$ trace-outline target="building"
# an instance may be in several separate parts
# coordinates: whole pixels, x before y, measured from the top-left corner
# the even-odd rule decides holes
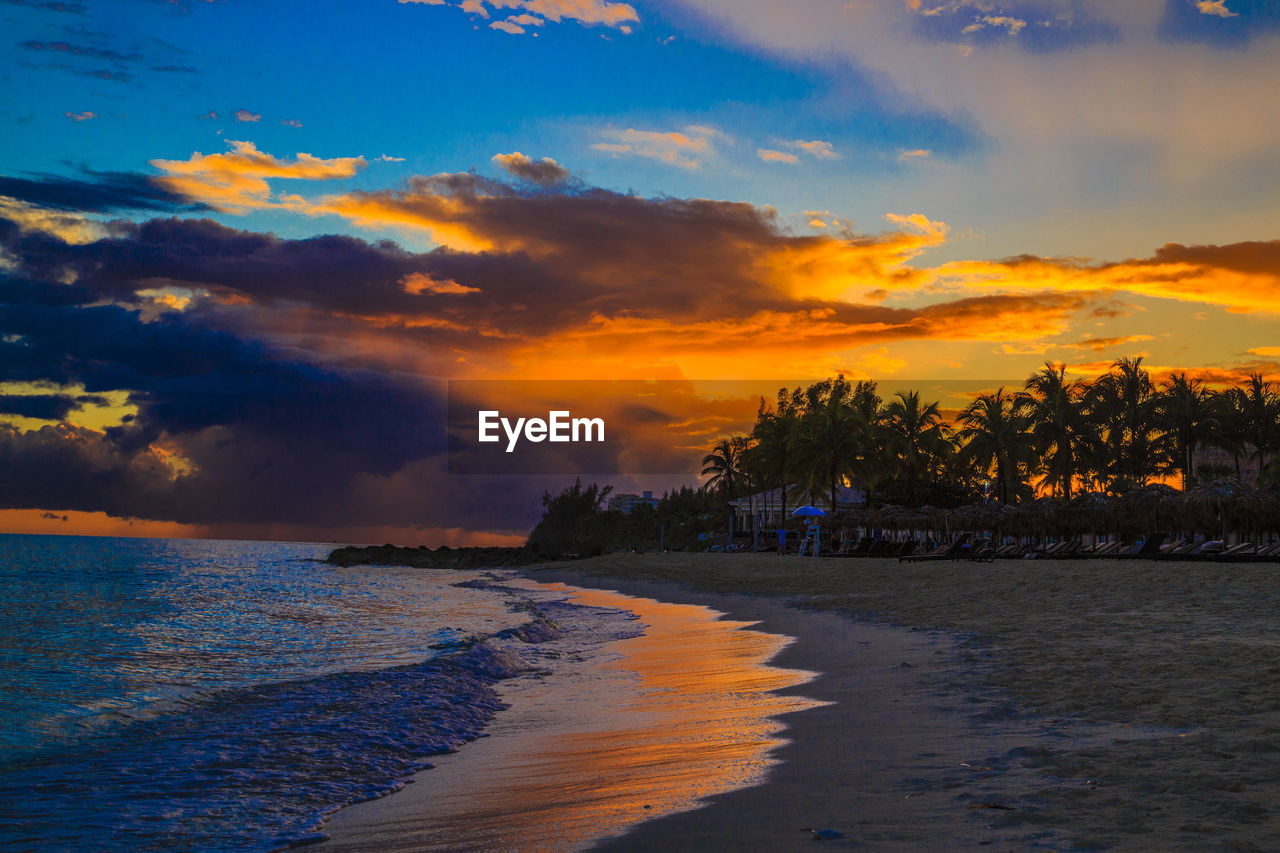
[[[730,501],[734,513],[736,526],[741,530],[751,529],[750,518],[753,510],[762,527],[777,527],[783,519],[782,511],[784,503],[782,489],[774,488]],[[787,516],[798,507],[806,504],[816,506],[832,515],[829,493],[817,493],[795,496],[795,485],[787,488],[785,505]],[[856,486],[842,486],[837,489],[837,512],[863,506],[866,498],[866,491]]]
[[[607,507],[609,511],[618,511],[629,514],[635,507],[646,504],[656,508],[659,500],[653,496],[652,491],[644,491],[642,495],[638,495],[630,493],[621,493],[613,495],[609,500]]]
[[[1236,458],[1230,453],[1218,447],[1209,445],[1198,445],[1192,457],[1192,471],[1197,482],[1202,483],[1225,477],[1233,477],[1237,476]],[[1248,486],[1255,486],[1259,476],[1259,470],[1252,446],[1246,446],[1239,460],[1239,477],[1242,484]]]

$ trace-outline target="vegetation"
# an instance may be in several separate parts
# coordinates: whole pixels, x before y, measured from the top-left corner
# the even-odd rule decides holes
[[[1276,459],[1280,458],[1280,393],[1257,373],[1241,386],[1215,391],[1179,372],[1157,387],[1139,358],[1124,358],[1094,380],[1069,380],[1062,365],[1047,364],[1019,389],[1000,388],[976,397],[949,425],[935,402],[925,402],[915,390],[882,401],[873,382],[850,383],[841,376],[801,389],[780,389],[775,405],[762,401],[752,432],[723,439],[706,459],[707,486],[724,498],[737,497],[756,489],[789,486],[792,501],[821,495],[833,504],[838,486],[856,483],[867,491],[867,504],[950,507],[987,500],[1011,505],[1043,495],[1068,500],[1082,492],[1118,496],[1169,479],[1177,479],[1185,489],[1229,472],[1239,477],[1246,462],[1258,466],[1261,486],[1278,481]],[[1220,447],[1234,460],[1234,471],[1192,470],[1197,449]]]
[[[1242,494],[1238,483],[1246,465],[1258,467],[1258,488],[1280,490],[1280,390],[1256,374],[1239,386],[1214,391],[1181,372],[1156,385],[1139,358],[1125,358],[1094,380],[1070,380],[1062,366],[1048,363],[1019,389],[1000,388],[976,397],[948,423],[939,406],[912,390],[882,400],[874,382],[831,378],[804,388],[780,389],[774,402],[762,400],[751,432],[720,439],[702,461],[703,488],[683,488],[625,514],[605,509],[609,488],[576,484],[557,495],[543,495],[544,515],[529,538],[529,548],[541,554],[587,554],[619,549],[703,549],[711,539],[722,542],[730,512],[727,501],[781,487],[782,510],[820,498],[834,506],[840,486],[855,485],[864,490],[866,507],[951,509],[981,504],[1004,510],[1041,499],[1109,517],[1107,498],[1137,501],[1126,510],[1131,519],[1147,524],[1147,511],[1167,498],[1166,481],[1178,482],[1194,503],[1215,518]],[[1194,468],[1198,450],[1219,447],[1233,464]]]
[[[548,493],[543,496],[543,516],[530,534],[527,547],[535,553],[546,556],[591,555],[619,549],[634,550],[652,550],[661,547],[674,550],[706,548],[706,534],[723,530],[727,523],[728,509],[723,498],[713,490],[684,487],[664,494],[655,506],[641,503],[627,513],[606,509],[610,486],[585,485],[578,481],[555,496]]]

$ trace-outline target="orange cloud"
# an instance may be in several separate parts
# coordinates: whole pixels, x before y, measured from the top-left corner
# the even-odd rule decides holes
[[[1097,352],[1135,342],[1145,342],[1154,340],[1154,336],[1143,334],[1125,336],[1098,338],[1087,338],[1083,340],[1071,343],[1054,344],[1057,346],[1074,349],[1089,349]]]
[[[644,157],[688,169],[698,168],[705,160],[714,155],[713,140],[728,137],[713,128],[697,125],[689,125],[681,131],[663,132],[638,130],[632,127],[625,130],[607,129],[600,134],[609,141],[596,143],[590,146],[594,150],[619,155],[630,155]]]
[[[1023,256],[999,261],[957,261],[944,264],[932,270],[936,283],[972,289],[999,290],[1053,290],[1101,292],[1124,292],[1157,298],[1218,305],[1239,313],[1280,312],[1280,240],[1213,246],[1165,245],[1151,257],[1096,265],[1080,259],[1063,259]]]
[[[781,162],[791,164],[796,164],[799,160],[798,156],[793,154],[772,149],[758,148],[757,153],[760,159],[766,162]]]
[[[231,152],[207,155],[196,152],[186,161],[156,159],[151,161],[152,166],[164,172],[165,176],[155,179],[157,183],[169,190],[224,211],[236,213],[275,205],[267,179],[272,178],[315,180],[331,180],[351,177],[368,164],[362,156],[326,159],[300,152],[293,161],[286,161],[260,151],[251,141],[230,141]]]

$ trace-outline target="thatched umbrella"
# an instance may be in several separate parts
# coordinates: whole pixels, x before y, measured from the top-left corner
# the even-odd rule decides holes
[[[1144,525],[1148,531],[1172,531],[1177,524],[1183,505],[1183,493],[1177,489],[1165,484],[1156,483],[1130,490],[1114,502],[1117,516],[1134,525]]]
[[[1043,496],[1027,504],[1020,505],[1021,514],[1025,524],[1045,538],[1052,534],[1061,537],[1070,527],[1064,502],[1052,496]]]
[[[1242,484],[1234,478],[1225,478],[1198,486],[1186,492],[1183,503],[1189,518],[1207,530],[1211,526],[1220,531],[1224,541],[1231,530],[1271,530],[1280,529],[1280,500],[1268,493]]]
[[[1099,531],[1105,529],[1107,520],[1114,516],[1115,511],[1111,501],[1105,494],[1098,492],[1084,492],[1076,495],[1067,503],[1066,511],[1074,528],[1081,532],[1088,531],[1096,542]]]

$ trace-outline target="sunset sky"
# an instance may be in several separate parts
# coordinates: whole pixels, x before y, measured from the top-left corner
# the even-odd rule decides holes
[[[552,478],[451,477],[443,461],[445,379],[761,380],[762,387],[840,373],[893,385],[949,381],[1018,382],[1048,360],[1092,376],[1121,356],[1141,355],[1157,378],[1179,368],[1219,382],[1280,368],[1280,6],[1265,0],[1049,0],[1003,3],[986,0],[666,0],[625,4],[598,0],[367,0],[359,3],[172,0],[1,0],[0,154],[0,530],[446,543],[521,541]],[[749,422],[754,406],[693,384],[647,405],[676,445],[694,447]],[[618,465],[620,488],[650,487]]]

